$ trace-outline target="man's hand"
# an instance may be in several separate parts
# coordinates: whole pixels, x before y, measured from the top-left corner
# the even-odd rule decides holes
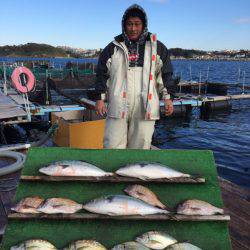
[[[165,114],[166,116],[170,116],[173,112],[174,108],[173,107],[173,101],[171,99],[167,99],[164,101],[165,107]]]
[[[103,100],[100,100],[96,101],[95,109],[97,114],[102,116],[106,114],[107,113],[107,109],[105,104]]]

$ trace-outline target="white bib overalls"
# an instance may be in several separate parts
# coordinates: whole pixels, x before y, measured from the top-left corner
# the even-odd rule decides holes
[[[141,90],[142,92],[142,67],[129,67],[127,74],[127,90],[126,94],[127,102],[127,110],[126,114],[124,118],[115,118],[107,117],[106,122],[105,132],[104,139],[104,148],[112,148],[123,149],[127,148],[134,149],[150,149],[153,134],[154,130],[155,120],[144,120],[145,115],[143,106],[142,97]]]

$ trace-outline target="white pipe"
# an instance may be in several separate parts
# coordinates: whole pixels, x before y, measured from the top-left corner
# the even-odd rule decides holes
[[[3,69],[4,73],[3,71],[4,75],[4,85],[3,83],[4,89],[4,94],[7,95],[7,83],[6,70],[6,66],[4,62],[3,64]]]
[[[31,144],[13,144],[11,145],[5,146],[1,146],[0,148],[0,152],[2,152],[12,150],[29,149],[27,148],[31,147]]]
[[[243,71],[243,83],[242,90],[242,94],[244,94],[245,80],[245,71]]]

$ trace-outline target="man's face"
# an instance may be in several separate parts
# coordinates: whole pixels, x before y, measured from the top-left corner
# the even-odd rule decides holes
[[[142,33],[143,29],[143,23],[141,19],[137,17],[130,17],[126,20],[125,27],[125,31],[129,39],[133,41],[137,41]]]

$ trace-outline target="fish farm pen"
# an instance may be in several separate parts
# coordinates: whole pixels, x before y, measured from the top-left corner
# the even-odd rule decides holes
[[[76,240],[87,239],[95,239],[109,249],[121,243],[130,241],[148,231],[162,231],[167,233],[179,242],[188,242],[202,249],[249,249],[250,244],[249,229],[250,207],[249,202],[250,192],[218,176],[213,154],[210,150],[162,150],[152,145],[151,150],[103,150],[103,141],[105,119],[97,115],[94,109],[95,103],[92,98],[94,93],[95,63],[69,63],[59,68],[47,63],[21,62],[17,64],[4,63],[0,68],[0,140],[5,143],[0,147],[0,232],[2,243],[0,249],[7,249],[29,239],[45,239],[60,249]],[[108,195],[123,195],[128,184],[140,184],[152,189],[164,204],[171,208],[171,214],[132,215],[118,216],[86,212],[82,210],[73,214],[18,213],[10,210],[22,198],[39,196],[45,199],[56,197],[71,199],[79,204],[84,204],[98,197],[104,197]],[[250,98],[249,86],[245,84],[229,84],[213,82],[192,82],[178,79],[177,83],[177,91],[173,100],[174,114],[169,118],[164,116],[164,102],[160,101],[161,119],[170,119],[187,116],[195,110],[199,110],[200,119],[205,119],[216,112],[231,109],[235,102]],[[105,171],[113,173],[126,164],[141,162],[157,162],[191,176],[185,177],[146,180],[118,175],[100,177],[78,176],[51,176],[40,173],[39,168],[60,160],[76,160],[89,162]],[[20,143],[9,145],[7,138],[10,134],[4,129],[9,126],[13,127],[19,124],[40,124],[44,122],[50,127],[45,137],[33,143]],[[175,210],[176,206],[187,199],[202,200],[224,210],[224,214],[200,215],[188,215],[178,214]],[[52,139],[54,141],[47,147],[39,147]],[[34,75],[34,83],[30,80]],[[80,139],[79,134],[83,135]]]

